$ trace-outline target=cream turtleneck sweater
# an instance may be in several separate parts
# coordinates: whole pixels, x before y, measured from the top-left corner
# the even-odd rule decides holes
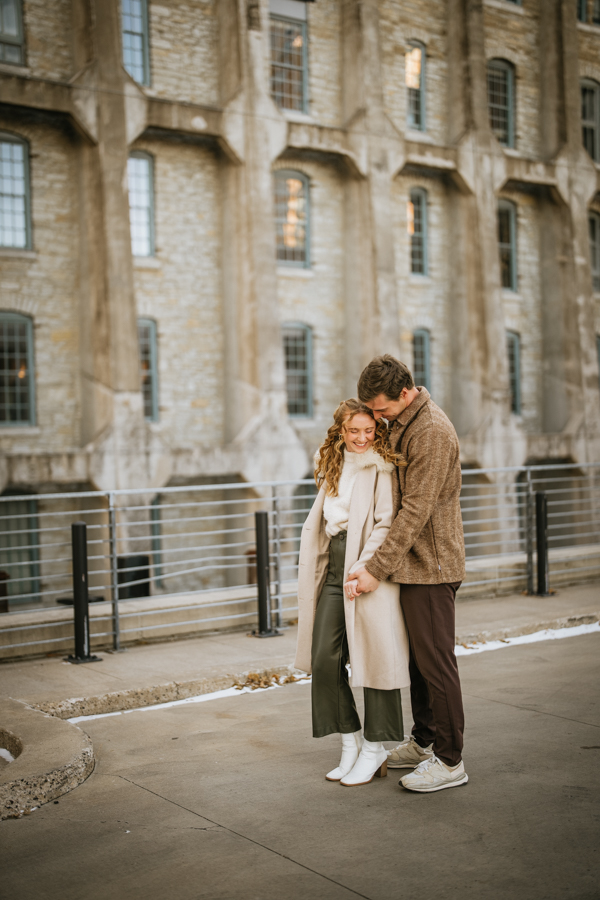
[[[393,464],[386,461],[371,447],[362,454],[350,452],[344,447],[344,462],[338,486],[338,492],[337,496],[326,495],[323,507],[323,513],[326,523],[326,534],[330,538],[339,533],[347,530],[352,492],[358,474],[361,469],[376,466],[379,471],[392,472],[394,468]]]

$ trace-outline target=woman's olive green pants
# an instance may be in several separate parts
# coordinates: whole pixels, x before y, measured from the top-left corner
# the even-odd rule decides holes
[[[312,703],[313,737],[320,737],[333,733],[352,733],[360,730],[361,726],[349,681],[346,665],[349,661],[349,654],[344,611],[343,578],[346,543],[346,531],[331,538],[328,570],[315,615],[312,643]],[[368,741],[402,741],[404,737],[400,690],[383,690],[364,688],[364,735]]]

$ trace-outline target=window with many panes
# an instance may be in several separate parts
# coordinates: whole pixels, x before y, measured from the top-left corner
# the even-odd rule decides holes
[[[9,312],[0,312],[0,427],[35,425],[34,380],[33,327],[31,318],[20,314]]]
[[[416,386],[421,386],[431,391],[430,350],[430,332],[426,329],[415,329],[413,336],[413,378]]]
[[[305,267],[310,266],[309,239],[309,185],[308,178],[300,172],[281,170],[274,174],[276,242],[276,258],[280,264]]]
[[[590,21],[589,10],[589,4],[590,0],[577,0],[577,19],[582,22],[586,22]],[[600,0],[591,0],[591,22],[596,25],[600,25]]]
[[[589,229],[590,251],[592,282],[593,292],[600,292],[600,216],[596,211],[589,214]]]
[[[587,0],[577,0],[577,19],[582,22],[587,22]]]
[[[130,223],[132,254],[139,257],[154,256],[154,205],[153,174],[153,159],[149,154],[137,152],[131,154],[128,160],[128,176]]]
[[[11,64],[20,65],[24,64],[24,41],[22,12],[20,0],[0,0],[0,62]]]
[[[584,147],[594,161],[600,162],[600,84],[592,80],[586,80],[581,83],[582,136]]]
[[[122,33],[123,63],[126,70],[135,81],[143,85],[150,85],[150,77],[149,36],[148,19],[148,0],[121,0],[122,16]]]
[[[145,418],[152,421],[157,421],[159,416],[158,399],[158,355],[156,322],[151,319],[139,318],[138,323],[138,333],[140,368],[141,388],[143,397],[144,413]]]
[[[302,324],[288,323],[283,326],[284,359],[285,364],[288,414],[293,417],[311,417],[313,413],[312,366],[312,331],[310,327]]]
[[[427,224],[427,192],[421,188],[415,188],[411,190],[407,206],[407,228],[410,240],[410,255],[411,273],[421,275],[427,275],[428,269]]]
[[[270,21],[271,61],[271,91],[274,101],[280,108],[307,112],[307,31],[306,22],[298,20],[272,15]]]
[[[501,144],[508,147],[515,147],[515,103],[514,70],[512,65],[504,60],[494,59],[489,62],[487,69],[488,101],[490,124],[492,130]]]
[[[518,290],[517,263],[517,247],[516,240],[517,236],[516,209],[515,205],[509,201],[502,201],[498,205],[498,239],[502,287],[514,291]]]
[[[16,499],[15,495],[22,494],[22,491],[7,491],[0,499],[0,582],[3,587],[3,592],[10,600],[33,605],[39,600],[39,545],[37,511],[37,502],[33,499]]]
[[[514,414],[520,414],[521,410],[521,382],[520,369],[521,365],[520,356],[520,337],[516,332],[507,331],[507,346],[511,410]]]
[[[407,92],[407,124],[410,129],[425,131],[425,66],[426,56],[424,46],[419,42],[411,41],[405,55],[405,80]]]
[[[31,244],[29,181],[29,161],[28,146],[26,142],[10,135],[0,133],[0,246],[27,249]]]

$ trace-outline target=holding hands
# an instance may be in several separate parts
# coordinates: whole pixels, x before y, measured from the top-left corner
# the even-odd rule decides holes
[[[362,593],[372,592],[378,588],[380,582],[364,568],[362,568],[353,573],[353,578],[344,584],[344,590],[345,596],[350,600],[352,600]]]

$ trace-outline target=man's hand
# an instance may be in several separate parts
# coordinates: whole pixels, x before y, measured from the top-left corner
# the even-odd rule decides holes
[[[349,599],[353,599],[362,593],[371,592],[375,590],[379,587],[380,582],[364,568],[362,568],[352,574],[352,580],[347,582],[344,588]]]

